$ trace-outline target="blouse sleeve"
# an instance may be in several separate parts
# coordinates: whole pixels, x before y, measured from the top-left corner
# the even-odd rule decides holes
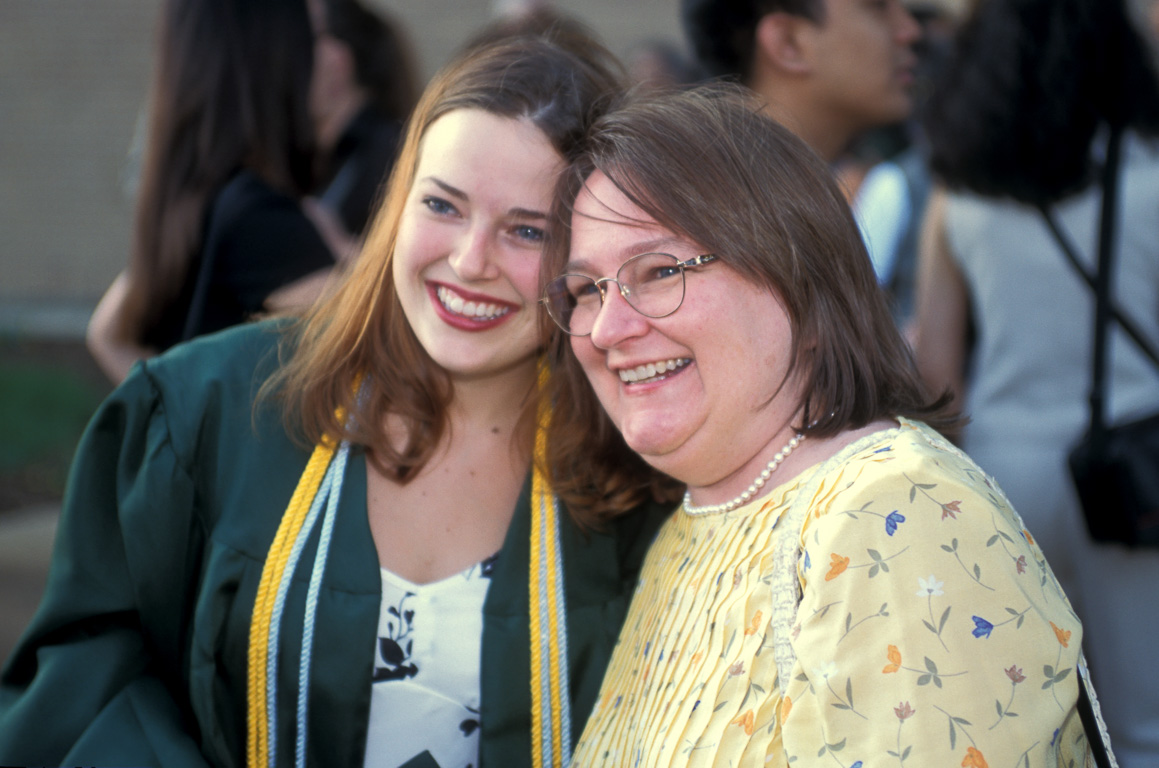
[[[895,442],[891,447],[855,458],[818,494],[802,532],[801,601],[792,635],[797,661],[782,704],[784,747],[789,757],[811,764],[821,755],[847,766],[895,765],[908,766],[1065,765],[1061,757],[1083,752],[1082,731],[1075,709],[1081,627],[1033,540],[1002,495],[970,460],[948,446],[921,445],[915,450]]]
[[[48,585],[42,604],[0,677],[0,764],[79,764],[196,766],[207,765],[188,724],[188,702],[182,697],[186,626],[200,540],[194,517],[194,486],[173,447],[165,408],[141,365],[101,407],[83,435],[72,469],[57,533]]]

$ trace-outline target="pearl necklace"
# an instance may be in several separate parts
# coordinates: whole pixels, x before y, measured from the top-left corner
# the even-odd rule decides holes
[[[690,493],[686,491],[683,498],[683,508],[686,513],[692,515],[702,515],[729,512],[747,503],[754,498],[772,474],[806,436],[798,432],[772,459],[748,488],[738,496],[730,501],[718,505],[693,506]]]

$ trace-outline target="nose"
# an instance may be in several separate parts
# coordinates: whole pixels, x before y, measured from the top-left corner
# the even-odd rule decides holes
[[[453,245],[453,251],[448,260],[449,264],[458,277],[469,282],[490,280],[499,276],[499,269],[495,261],[494,245],[488,232],[482,229],[472,228],[463,234]]]
[[[900,45],[911,46],[923,37],[923,29],[905,5],[900,2],[895,2],[893,6],[895,14],[895,38]]]
[[[595,347],[606,350],[610,349],[628,339],[644,335],[649,330],[648,319],[633,308],[623,296],[620,284],[610,280],[600,286],[605,289],[603,303],[596,316],[590,338]],[[616,289],[611,288],[610,283],[615,283]]]

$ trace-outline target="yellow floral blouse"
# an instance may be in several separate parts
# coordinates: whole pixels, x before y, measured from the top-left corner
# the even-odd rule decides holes
[[[997,486],[968,458],[921,423],[901,421],[901,426],[866,437],[763,498],[728,514],[694,516],[678,511],[665,525],[651,549],[596,706],[577,745],[574,766],[827,766],[854,768],[953,766],[1084,766],[1088,750],[1076,707],[1082,628],[1032,538]]]

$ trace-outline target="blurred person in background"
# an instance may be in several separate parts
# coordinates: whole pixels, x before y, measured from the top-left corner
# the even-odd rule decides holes
[[[0,764],[34,764],[424,767],[560,766],[591,709],[649,541],[663,514],[647,485],[633,490],[628,514],[582,529],[555,498],[543,470],[540,404],[542,332],[538,301],[540,255],[556,180],[606,97],[623,86],[623,70],[597,41],[570,35],[566,47],[544,38],[519,38],[465,52],[436,75],[415,108],[390,185],[360,253],[338,288],[296,321],[269,320],[202,337],[138,366],[98,411],[79,447],[63,507],[45,601],[0,676]]]
[[[934,82],[946,59],[958,15],[952,4],[943,0],[939,2],[909,2],[906,6],[922,28],[922,36],[913,48],[919,60],[915,70],[914,111],[905,121],[873,129],[856,139],[852,149],[838,163],[839,178],[847,190],[876,273],[889,298],[894,318],[909,343],[913,343],[918,242],[925,209],[933,183],[928,164],[928,148],[922,133],[920,120]]]
[[[347,234],[362,235],[392,167],[401,138],[403,124],[413,108],[418,95],[417,77],[411,47],[398,21],[385,15],[379,8],[373,11],[357,0],[309,0],[316,38],[312,99],[321,159],[317,194],[320,202],[334,211]]]
[[[933,172],[942,185],[930,202],[920,255],[917,360],[930,387],[952,387],[970,418],[961,444],[1002,485],[1027,522],[1085,623],[1090,661],[1120,764],[1128,768],[1159,766],[1159,600],[1159,553],[1091,541],[1068,470],[1067,454],[1088,427],[1095,295],[1067,261],[1038,206],[1049,206],[1089,272],[1096,272],[1102,193],[1100,179],[1112,128],[1123,134],[1119,164],[1118,233],[1111,296],[1153,344],[1159,344],[1159,92],[1152,50],[1131,22],[1123,0],[982,0],[964,23],[951,58],[931,98],[926,124]],[[1159,372],[1115,322],[1109,325],[1108,413],[1111,424],[1154,410],[1159,402]]]
[[[113,382],[122,381],[135,361],[154,355],[184,340],[240,323],[259,313],[306,305],[319,295],[337,258],[301,207],[300,198],[314,186],[316,136],[310,95],[316,42],[305,0],[167,0],[161,11],[145,148],[137,199],[129,267],[111,285],[94,312],[85,338],[92,355]]]
[[[766,106],[767,114],[793,131],[827,161],[834,162],[858,135],[872,128],[902,121],[910,115],[913,106],[911,93],[917,61],[913,48],[922,31],[900,0],[681,0],[682,22],[693,49],[707,75],[734,78],[757,93]]]
[[[547,36],[563,47],[575,46],[580,51],[587,46],[591,33],[587,26],[576,17],[559,9],[556,5],[546,0],[501,0],[493,4],[492,21],[470,36],[459,49],[465,51],[477,47],[486,47],[506,38],[529,35],[534,36]]]
[[[694,84],[702,78],[699,69],[680,48],[670,41],[659,39],[642,39],[633,44],[626,56],[629,77],[632,82],[648,88],[679,88]]]

